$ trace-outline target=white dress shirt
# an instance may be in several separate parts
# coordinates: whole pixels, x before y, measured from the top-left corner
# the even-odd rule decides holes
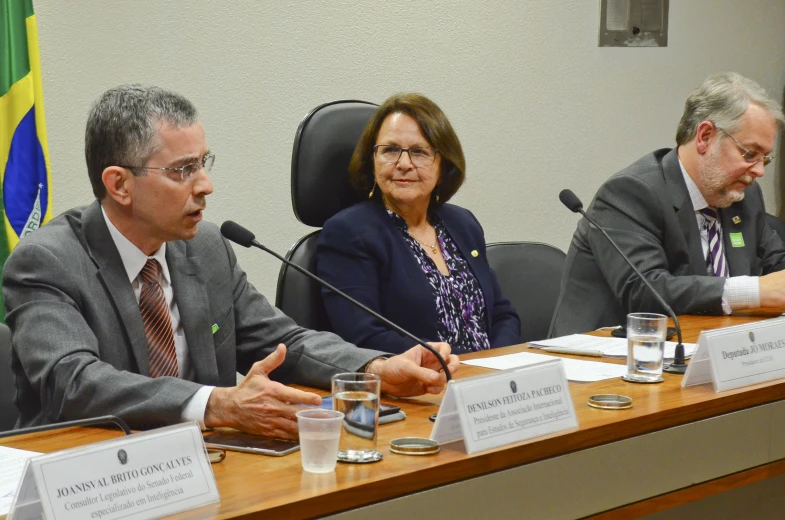
[[[732,310],[760,307],[759,278],[754,276],[734,276],[726,278],[722,296],[722,306],[724,314],[731,314]],[[700,234],[704,259],[709,253],[708,223],[706,218],[700,211],[705,208],[710,207],[696,184],[686,171],[680,159],[679,163],[695,212]],[[718,218],[717,223],[719,233],[723,238],[721,223]]]
[[[119,253],[138,303],[141,292],[141,286],[139,275],[148,259],[156,259],[160,265],[159,278],[170,314],[173,331],[176,354],[180,378],[192,380],[195,374],[192,364],[176,301],[175,302],[166,256],[166,242],[153,255],[148,256],[120,233],[110,220],[102,207],[103,216],[115,245]],[[210,386],[203,386],[186,402],[181,414],[182,421],[197,421],[204,429],[204,417],[208,399],[214,387]]]

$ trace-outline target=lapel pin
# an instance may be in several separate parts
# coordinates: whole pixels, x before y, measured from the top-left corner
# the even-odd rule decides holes
[[[212,334],[214,334],[219,330],[219,326],[217,324],[213,324],[211,328],[212,330]]]
[[[739,224],[741,223],[741,219],[739,216],[735,216],[732,218],[732,222],[735,224]]]
[[[472,250],[471,252],[471,256],[476,258],[477,256],[478,258],[479,254],[477,250]]]

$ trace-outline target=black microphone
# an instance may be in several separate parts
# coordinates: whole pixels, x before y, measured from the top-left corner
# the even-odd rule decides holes
[[[130,435],[131,431],[124,420],[116,416],[109,415],[99,417],[75,420],[38,426],[14,430],[5,431],[0,433],[0,439],[14,436],[23,435],[71,427],[84,426],[93,426],[107,424],[114,424],[120,427],[126,435]]]
[[[684,347],[682,343],[682,334],[678,319],[674,312],[661,296],[641,273],[631,261],[611,238],[604,229],[591,219],[585,212],[582,204],[579,198],[569,189],[564,189],[559,194],[560,201],[571,211],[575,213],[579,213],[600,231],[624,259],[657,299],[665,309],[674,322],[678,339],[678,343],[675,350],[674,359],[673,363],[664,368],[664,371],[671,373],[684,374],[687,367],[685,360]]]
[[[252,246],[260,249],[270,254],[290,267],[339,295],[372,316],[383,322],[387,326],[405,336],[430,351],[437,359],[444,370],[447,381],[452,379],[451,375],[446,362],[439,352],[422,340],[361,303],[309,271],[290,261],[256,241],[254,235],[251,231],[232,221],[226,221],[220,226],[221,234],[227,239],[244,247],[248,248]]]

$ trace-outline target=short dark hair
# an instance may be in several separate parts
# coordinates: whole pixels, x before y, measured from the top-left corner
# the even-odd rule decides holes
[[[85,133],[85,155],[88,172],[94,195],[100,200],[107,194],[102,179],[102,174],[106,167],[117,165],[144,165],[160,148],[157,125],[162,121],[177,127],[194,125],[198,120],[198,113],[194,105],[182,95],[158,87],[136,84],[119,85],[107,91],[93,104],[89,113]],[[131,172],[135,175],[145,175],[145,169]]]
[[[448,201],[458,191],[465,179],[465,160],[461,144],[448,119],[439,106],[425,96],[415,93],[398,93],[387,99],[376,111],[366,126],[353,153],[349,168],[352,185],[365,196],[369,193],[374,183],[374,165],[373,148],[384,120],[391,114],[398,113],[406,114],[415,120],[429,145],[437,149],[441,157],[441,179],[438,189],[439,200],[435,201],[436,189],[431,196],[430,208]],[[374,198],[380,201],[382,195],[377,191]]]

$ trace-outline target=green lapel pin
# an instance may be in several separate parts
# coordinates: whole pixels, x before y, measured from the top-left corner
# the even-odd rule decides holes
[[[736,248],[745,246],[744,241],[742,234],[742,233],[738,232],[740,233],[729,233],[730,242],[732,247]]]

